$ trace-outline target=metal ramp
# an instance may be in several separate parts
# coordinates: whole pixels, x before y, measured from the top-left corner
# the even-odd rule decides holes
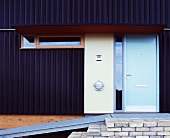
[[[135,114],[129,113],[117,113],[113,114],[109,114],[93,116],[87,116],[83,118],[71,120],[66,121],[56,122],[50,123],[24,127],[8,129],[4,130],[0,130],[0,138],[11,138],[18,137],[35,135],[49,133],[65,131],[70,130],[83,128],[87,128],[90,124],[104,124],[105,122],[105,118],[168,118],[166,117],[170,118],[170,114],[168,113],[133,113]]]
[[[34,135],[41,134],[56,132],[64,131],[69,130],[82,128],[86,128],[91,124],[104,124],[104,119],[107,118],[111,118],[111,115],[109,114],[105,114],[107,115],[91,116],[78,119],[70,120],[66,121],[56,122],[44,124],[37,125],[33,126],[29,126],[17,128],[8,129],[4,130],[0,130],[0,138],[9,138],[18,137]]]

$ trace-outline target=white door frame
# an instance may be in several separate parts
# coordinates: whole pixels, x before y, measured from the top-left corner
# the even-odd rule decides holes
[[[122,92],[122,110],[116,110],[116,88],[114,91],[114,112],[126,112],[126,91],[125,93],[126,87],[126,79],[125,81],[126,75],[126,68],[125,66],[126,60],[125,56],[126,58],[126,35],[124,35],[123,38],[122,43],[123,43],[122,47],[123,51],[122,49],[123,58],[122,56],[123,60],[123,66],[122,64],[123,69],[122,73],[123,77]],[[151,34],[151,35],[155,35],[156,39],[156,112],[159,112],[159,36],[155,34]],[[115,47],[114,48],[115,50]],[[114,54],[115,56],[115,53]]]

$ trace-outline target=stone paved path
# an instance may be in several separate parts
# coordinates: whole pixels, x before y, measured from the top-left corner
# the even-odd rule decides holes
[[[71,138],[170,138],[170,117],[165,117],[167,118],[106,118],[105,121],[105,125],[89,125],[88,131],[86,132],[74,132],[68,137]]]

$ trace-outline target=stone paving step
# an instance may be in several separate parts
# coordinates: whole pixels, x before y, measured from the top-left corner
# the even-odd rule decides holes
[[[78,138],[76,137],[83,138],[170,138],[170,117],[165,117],[167,118],[106,118],[105,121],[105,125],[89,125],[87,132],[74,132],[67,138]]]

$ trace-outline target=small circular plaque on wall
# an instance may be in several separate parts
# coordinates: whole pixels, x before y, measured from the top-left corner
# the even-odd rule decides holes
[[[103,85],[102,81],[99,80],[95,82],[94,85],[93,85],[96,91],[102,91],[104,87],[104,83]]]

